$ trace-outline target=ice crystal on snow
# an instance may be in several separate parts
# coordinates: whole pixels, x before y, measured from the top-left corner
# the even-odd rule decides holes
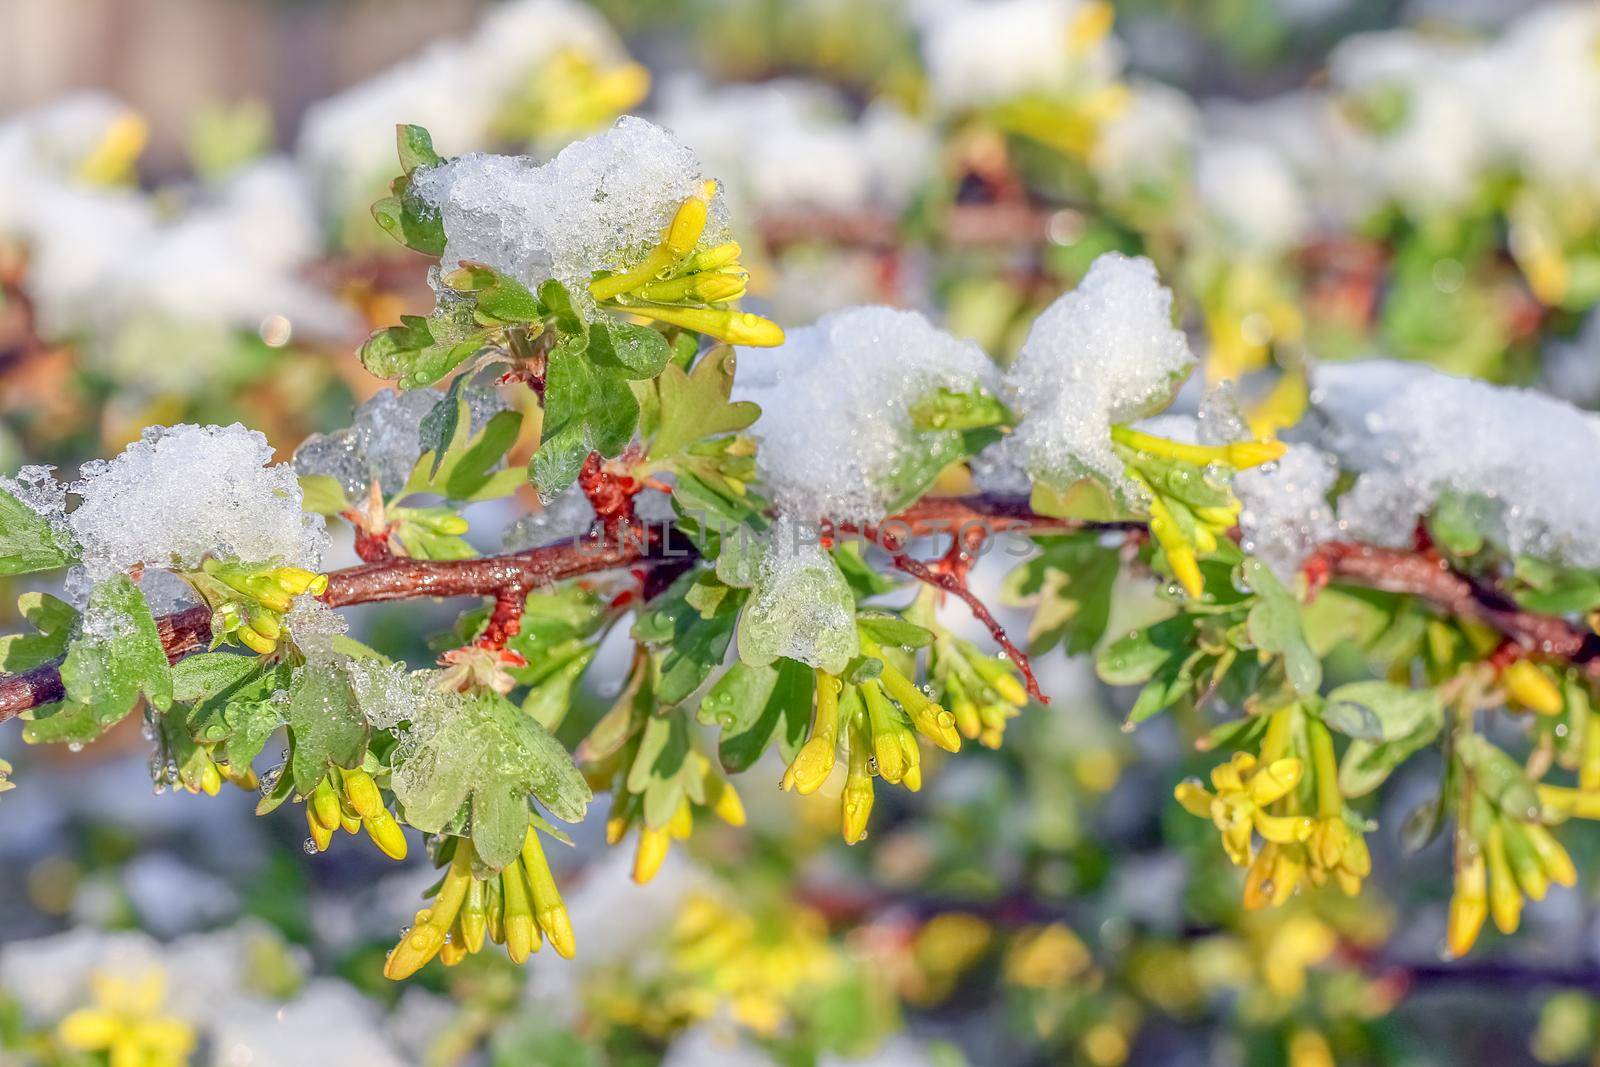
[[[1307,444],[1293,444],[1275,463],[1238,472],[1232,486],[1242,506],[1239,517],[1241,548],[1265,562],[1281,580],[1290,581],[1311,550],[1320,543],[1337,537],[1337,524],[1327,497],[1337,478],[1338,468],[1332,457]]]
[[[1111,445],[1110,426],[1133,421],[1163,407],[1196,362],[1183,333],[1172,325],[1171,293],[1160,285],[1152,262],[1109,252],[1096,260],[1078,288],[1060,297],[1041,314],[1003,380],[1021,422],[1014,437],[1032,475],[1060,487],[1084,477],[1094,477],[1124,495],[1134,492]]]
[[[789,332],[787,343],[775,350],[743,353],[734,398],[760,402],[764,411],[752,431],[761,439],[759,463],[780,510],[799,518],[868,522],[884,517],[895,475],[925,447],[917,438],[908,408],[941,387],[961,394],[991,381],[993,366],[977,344],[945,334],[919,313],[882,307],[857,307],[826,315],[814,325]]]
[[[815,530],[782,517],[772,529],[758,568],[757,592],[744,613],[739,635],[742,648],[756,646],[766,655],[787,657],[837,674],[859,650],[854,618],[854,599],[841,572],[817,540]]]
[[[1408,540],[1416,520],[1446,493],[1485,503],[1495,525],[1488,533],[1511,551],[1587,568],[1600,567],[1600,488],[1589,473],[1600,442],[1600,418],[1536,392],[1454,377],[1419,365],[1371,361],[1319,367],[1311,396],[1322,423],[1323,444],[1360,477],[1340,501],[1339,519],[1352,536],[1391,544]]]
[[[605,133],[569,145],[550,162],[540,165],[529,158],[474,153],[412,174],[413,190],[441,213],[448,240],[441,261],[450,266],[462,260],[487,264],[533,288],[552,276],[564,284],[579,304],[588,301],[587,283],[596,269],[624,269],[635,264],[658,242],[681,203],[701,189],[701,169],[693,153],[663,129],[639,118],[624,117]],[[702,243],[716,244],[726,235],[725,213],[717,200]]]
[[[279,561],[315,569],[328,542],[321,517],[301,511],[301,491],[291,466],[271,463],[273,452],[264,435],[235,424],[227,427],[184,425],[150,428],[114,460],[87,463],[70,491],[82,499],[67,523],[82,549],[82,559],[91,576],[98,579],[141,564],[157,567],[195,567],[207,554],[255,562]]]

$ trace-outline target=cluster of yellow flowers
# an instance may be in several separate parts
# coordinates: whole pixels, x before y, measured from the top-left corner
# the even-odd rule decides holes
[[[509,957],[519,965],[540,948],[546,937],[560,956],[571,959],[576,950],[572,924],[538,838],[538,829],[529,827],[520,856],[502,870],[481,874],[474,870],[475,850],[467,838],[445,838],[438,857],[449,864],[432,897],[432,903],[417,912],[414,923],[385,958],[384,975],[393,981],[407,978],[437,956],[448,967],[481,950],[487,940],[505,946]]]
[[[733,344],[762,347],[782,345],[784,333],[775,323],[752,313],[740,312],[725,305],[744,295],[749,276],[739,261],[741,247],[732,241],[701,252],[696,251],[708,220],[709,203],[716,191],[716,182],[707,180],[697,194],[685,200],[666,229],[662,241],[633,268],[619,273],[599,272],[589,286],[590,296],[604,308],[690,330]]]
[[[1248,868],[1243,901],[1248,908],[1283,905],[1304,883],[1319,887],[1333,880],[1346,895],[1356,896],[1371,868],[1371,857],[1361,826],[1350,816],[1339,788],[1332,736],[1321,720],[1292,705],[1273,712],[1263,739],[1260,758],[1242,750],[1211,771],[1212,792],[1195,779],[1179,783],[1174,796],[1188,812],[1213,822],[1234,865]],[[1308,749],[1309,761],[1287,753],[1296,743]],[[1311,793],[1309,813],[1302,792]],[[1253,841],[1258,835],[1264,843],[1258,851]]]

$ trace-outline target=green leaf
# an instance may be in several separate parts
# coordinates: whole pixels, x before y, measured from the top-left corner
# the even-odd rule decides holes
[[[1120,567],[1118,549],[1101,545],[1099,535],[1088,532],[1036,539],[1041,553],[1023,563],[1009,574],[1002,591],[1008,603],[1034,606],[1029,632],[1030,650],[1037,656],[1062,643],[1067,655],[1077,655],[1092,650],[1104,635],[1110,617],[1112,593]]]
[[[790,761],[805,739],[813,702],[815,678],[814,670],[793,660],[781,659],[772,664],[754,667],[741,662],[733,664],[706,693],[697,711],[700,723],[720,726],[719,760],[728,773],[742,773],[755,763],[776,737],[781,757]]]
[[[128,577],[119,575],[95,584],[81,625],[72,636],[60,671],[68,702],[59,714],[29,724],[28,740],[86,742],[94,739],[129,713],[142,693],[152,706],[164,712],[172,705],[173,693],[171,670],[154,620],[139,588]]]
[[[419,166],[435,166],[443,162],[443,158],[435,151],[429,132],[420,125],[398,124],[396,128],[398,156],[404,174],[409,175]]]
[[[424,316],[402,315],[399,325],[379,329],[373,332],[360,348],[359,357],[364,367],[375,376],[385,379],[399,379],[409,372],[420,351],[434,344],[430,321]]]
[[[0,488],[0,575],[14,575],[58,568],[72,562],[73,558],[63,549],[53,528],[45,518],[4,490]]]
[[[235,687],[248,678],[259,674],[263,667],[258,657],[224,652],[193,654],[172,666],[172,687],[174,700],[183,703],[191,703],[209,698]]]
[[[418,438],[424,453],[431,452],[434,458],[428,476],[430,481],[436,478],[451,444],[454,440],[466,409],[459,396],[468,376],[464,374],[453,379],[445,394],[418,423]]]
[[[198,742],[220,745],[230,766],[240,769],[250,767],[274,731],[285,723],[284,710],[279,694],[288,690],[293,680],[293,668],[285,663],[269,665],[255,659],[256,672],[197,704],[189,716],[189,729]],[[284,773],[281,777],[292,784],[293,773]],[[249,657],[232,657],[248,661]]]
[[[442,255],[447,242],[441,215],[420,198],[409,192],[409,178],[401,177],[391,184],[395,194],[380,199],[372,205],[372,215],[380,227],[403,245],[425,255],[436,257]]]
[[[327,662],[310,662],[294,670],[284,710],[292,741],[291,771],[297,793],[308,796],[327,775],[331,767],[354,768],[359,766],[365,754],[369,727],[354,702],[342,660]]]
[[[18,612],[38,633],[0,636],[0,672],[19,673],[53,660],[64,654],[77,613],[69,604],[42,592],[29,592],[21,595],[17,601]]]
[[[1342,685],[1328,694],[1321,715],[1329,727],[1356,739],[1377,743],[1410,737],[1432,724],[1434,731],[1443,721],[1443,709],[1437,693],[1431,689],[1416,689],[1376,680],[1368,680]]]
[[[598,321],[590,327],[588,352],[591,359],[597,366],[610,370],[625,379],[648,380],[660,374],[671,358],[673,350],[659,330],[617,321]]]
[[[582,424],[572,423],[553,433],[544,436],[528,467],[528,479],[544,499],[552,498],[575,482],[590,452],[589,441]]]
[[[494,466],[502,460],[506,452],[516,441],[523,419],[521,412],[506,410],[493,415],[456,462],[445,483],[447,499],[464,500],[474,498],[491,478]]]
[[[490,691],[464,695],[434,691],[410,712],[411,724],[401,749],[406,753],[391,775],[391,785],[409,823],[428,833],[437,833],[454,821],[469,798],[472,804],[474,842],[486,864],[504,867],[516,854],[532,815],[525,800],[530,792],[554,816],[568,822],[580,822],[593,795],[567,752],[543,727],[504,698]]]
[[[574,308],[569,292],[563,284],[553,279],[548,279],[539,286],[538,299],[561,332],[567,335],[581,337],[585,334],[584,324]]]
[[[1321,683],[1321,663],[1306,641],[1300,618],[1299,604],[1263,563],[1253,557],[1247,557],[1239,566],[1246,587],[1259,597],[1246,618],[1250,640],[1259,650],[1282,656],[1288,682],[1302,695],[1314,695]]]
[[[857,615],[857,625],[860,631],[879,645],[904,648],[922,648],[932,643],[933,635],[931,631],[893,615],[877,612],[862,612]]]
[[[690,571],[657,597],[635,623],[633,634],[635,639],[663,648],[655,698],[663,705],[673,706],[692,695],[725,658],[745,596],[744,591],[727,589],[708,571]],[[709,591],[721,589],[723,595],[711,597]],[[708,607],[704,612],[694,604],[696,600]]]
[[[680,711],[669,711],[663,714],[648,716],[625,784],[629,792],[643,797],[645,822],[653,828],[663,828],[673,817],[679,808],[687,787],[686,772],[690,770],[689,754],[692,750],[687,714]]]
[[[1096,661],[1096,670],[1101,680],[1110,685],[1130,685],[1147,683],[1163,667],[1177,660],[1180,653],[1186,651],[1193,640],[1195,621],[1192,616],[1178,615],[1125,635],[1102,650]]]
[[[343,486],[337,479],[327,475],[301,475],[298,480],[302,491],[302,506],[304,510],[327,517],[334,517],[349,509],[352,504],[347,500]]]
[[[657,460],[670,458],[701,438],[742,430],[752,424],[759,415],[759,406],[749,401],[729,402],[734,377],[735,361],[732,348],[718,348],[701,359],[688,374],[675,364],[667,365],[656,380],[660,409],[658,429],[648,456]]]
[[[1514,592],[1515,599],[1523,607],[1531,611],[1552,614],[1581,614],[1600,607],[1600,571],[1565,569],[1535,558],[1523,556],[1515,559],[1514,576],[1522,586]]]

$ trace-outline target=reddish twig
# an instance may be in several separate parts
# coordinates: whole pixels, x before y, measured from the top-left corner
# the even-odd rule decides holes
[[[972,613],[989,631],[991,636],[1022,673],[1027,691],[1032,698],[1043,704],[1049,704],[1048,698],[1042,694],[1028,658],[1010,639],[1004,628],[964,581],[947,571],[938,571],[926,564],[907,555],[901,554],[892,557],[891,562],[895,568],[929,585],[956,596],[965,602]]]
[[[694,546],[659,527],[635,524],[620,539],[578,538],[518,553],[467,560],[429,561],[395,558],[332,572],[324,601],[333,607],[425,597],[490,596],[503,589],[529,590],[570,578],[627,567],[641,570],[647,597],[694,562]],[[1308,574],[1325,573],[1327,580],[1414,596],[1445,613],[1481,621],[1517,645],[1551,660],[1570,663],[1600,682],[1600,638],[1562,618],[1524,611],[1503,596],[1449,569],[1445,562],[1403,550],[1344,542],[1323,544],[1306,564]],[[982,523],[990,532],[1098,529],[1143,535],[1140,523],[1091,524],[1032,514],[1025,498],[977,495],[923,500],[875,529],[906,538],[953,532],[959,537],[964,526]],[[0,679],[0,721],[64,697],[57,663]],[[157,620],[164,645],[172,661],[209,644],[209,613],[202,606]]]

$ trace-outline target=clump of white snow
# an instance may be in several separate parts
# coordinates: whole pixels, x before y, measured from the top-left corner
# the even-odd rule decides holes
[[[1343,106],[1338,113],[1347,118],[1349,161],[1356,181],[1370,191],[1376,201],[1393,201],[1417,215],[1457,209],[1469,199],[1481,177],[1487,158],[1487,132],[1471,87],[1474,67],[1479,61],[1480,49],[1434,40],[1405,30],[1350,36],[1329,57],[1329,79]]]
[[[733,398],[761,403],[764,412],[751,431],[760,439],[759,465],[780,511],[797,518],[867,523],[881,519],[892,502],[892,479],[925,451],[908,409],[941,388],[962,394],[993,383],[993,365],[977,344],[943,333],[917,312],[872,306],[847,309],[825,316],[812,326],[791,331],[780,349],[743,352]]]
[[[412,173],[412,189],[442,215],[447,242],[441,261],[450,267],[460,261],[485,263],[533,288],[552,276],[564,284],[577,304],[588,302],[587,284],[596,269],[624,270],[638,263],[659,240],[683,201],[702,192],[701,168],[694,154],[668,132],[643,119],[624,117],[605,133],[569,145],[551,161],[541,165],[527,157],[473,154]],[[725,212],[717,199],[701,245],[708,247],[726,238]]]
[[[196,567],[206,555],[255,562],[275,561],[315,569],[328,542],[321,517],[301,511],[301,492],[293,469],[287,464],[272,465],[273,451],[263,434],[236,424],[227,427],[184,425],[150,428],[114,460],[87,463],[69,490],[82,499],[66,520],[82,551],[82,560],[92,578],[100,579],[142,564],[159,568]]]
[[[922,52],[934,94],[940,104],[951,109],[987,106],[1031,93],[1066,94],[1110,83],[1121,69],[1124,51],[1115,38],[1094,39],[1084,20],[1095,19],[1094,5],[1087,0],[954,0],[928,7],[922,26]]]
[[[1111,426],[1135,421],[1164,407],[1196,362],[1185,337],[1172,323],[1172,294],[1161,285],[1151,261],[1109,252],[1096,260],[1078,288],[1059,297],[1039,316],[1004,380],[1006,392],[1021,420],[1013,438],[1032,476],[1060,487],[1091,476],[1125,497],[1138,495],[1111,445]]]
[[[1142,81],[1131,84],[1126,108],[1102,127],[1088,161],[1100,188],[1115,201],[1124,201],[1138,194],[1168,191],[1187,179],[1199,134],[1200,114],[1191,100],[1182,92],[1159,83]]]
[[[1242,506],[1239,517],[1242,549],[1262,560],[1282,580],[1289,583],[1315,546],[1338,537],[1338,526],[1328,496],[1338,476],[1338,463],[1314,446],[1299,443],[1290,445],[1276,462],[1238,472],[1233,479],[1233,489]]]
[[[1593,474],[1593,458],[1600,446],[1600,418],[1530,390],[1498,386],[1443,374],[1420,365],[1371,361],[1318,367],[1311,399],[1321,422],[1322,444],[1359,478],[1339,503],[1339,521],[1350,536],[1380,543],[1402,543],[1442,494],[1453,494],[1485,506],[1497,525],[1487,533],[1510,551],[1583,568],[1600,567],[1600,485]]]
[[[737,218],[763,211],[808,208],[843,212],[873,208],[901,210],[925,175],[934,149],[929,131],[890,104],[874,103],[857,122],[849,120],[847,102],[829,85],[793,80],[710,87],[697,80],[681,80],[667,85],[654,118],[693,149],[708,171],[725,185]]]

